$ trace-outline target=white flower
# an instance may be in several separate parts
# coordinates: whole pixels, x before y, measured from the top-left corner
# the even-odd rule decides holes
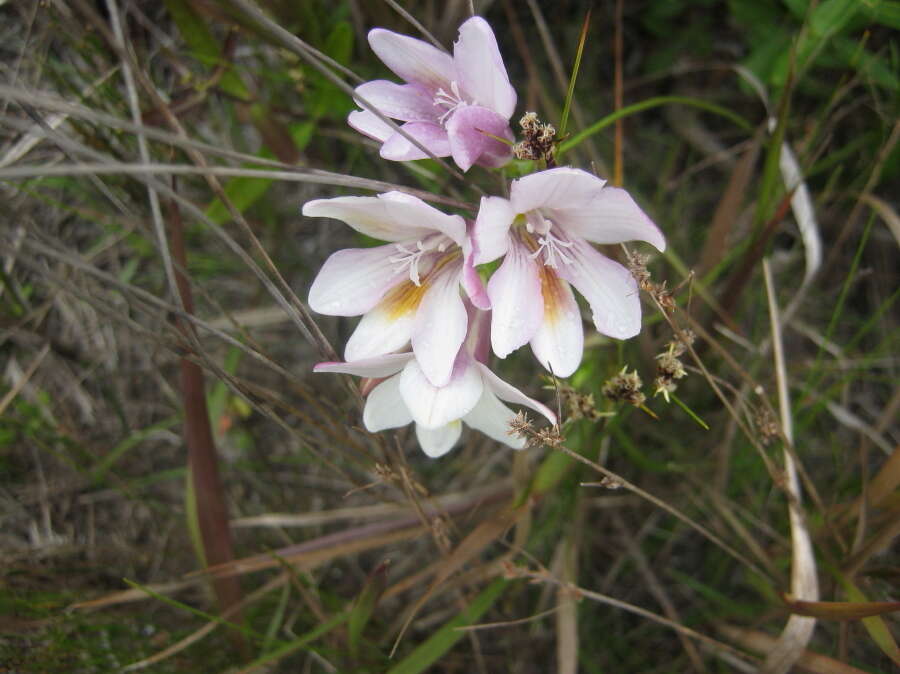
[[[514,449],[525,448],[525,439],[510,434],[510,423],[516,414],[500,400],[526,406],[540,413],[555,425],[556,417],[546,406],[532,399],[501,379],[476,358],[481,356],[481,338],[488,319],[487,312],[473,313],[470,332],[465,344],[458,352],[447,384],[440,387],[433,385],[412,353],[388,354],[355,362],[335,363],[321,363],[315,366],[314,372],[337,372],[372,378],[386,378],[370,390],[362,416],[365,427],[372,432],[401,427],[415,421],[417,438],[423,451],[432,458],[441,456],[450,450],[460,438],[463,423]]]
[[[661,251],[666,247],[662,233],[623,189],[605,186],[605,181],[579,169],[561,167],[528,175],[512,182],[509,200],[498,197],[483,197],[472,235],[473,264],[484,264],[505,255],[504,261],[488,282],[487,290],[493,312],[491,339],[494,352],[502,358],[529,341],[536,357],[547,369],[564,378],[576,370],[582,357],[584,339],[580,313],[570,283],[588,300],[598,332],[620,339],[630,338],[640,332],[641,310],[637,285],[627,269],[599,253],[589,242],[608,244],[636,240],[647,241]]]
[[[314,280],[309,295],[309,305],[316,312],[329,315],[364,316],[347,343],[344,355],[347,361],[356,361],[398,351],[411,342],[413,352],[430,381],[438,387],[449,381],[455,357],[466,335],[467,315],[459,289],[461,282],[476,306],[488,307],[486,292],[477,274],[462,252],[466,241],[466,223],[460,216],[444,214],[417,198],[398,192],[390,192],[373,197],[342,197],[310,201],[303,206],[303,215],[338,218],[363,234],[393,243],[372,248],[341,250],[330,256]]]

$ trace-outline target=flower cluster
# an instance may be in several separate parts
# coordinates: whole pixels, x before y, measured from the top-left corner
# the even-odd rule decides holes
[[[310,288],[309,306],[319,314],[362,317],[343,350],[345,362],[318,364],[314,371],[346,373],[377,380],[367,397],[362,422],[372,432],[414,423],[419,445],[432,458],[448,452],[460,438],[462,422],[511,447],[526,447],[526,438],[509,433],[516,414],[501,401],[530,407],[556,425],[554,412],[507,383],[487,368],[491,350],[501,359],[528,343],[537,360],[555,376],[569,377],[581,363],[584,338],[582,317],[572,288],[587,300],[596,330],[617,340],[632,337],[640,331],[641,315],[637,281],[625,267],[599,253],[592,245],[640,240],[663,250],[666,242],[658,229],[624,190],[606,185],[604,180],[578,168],[558,167],[533,173],[511,182],[508,197],[483,196],[474,221],[443,212],[412,196],[396,191],[369,197],[344,197],[314,200],[303,205],[304,216],[335,218],[385,245],[337,251],[329,257]],[[517,103],[492,31],[483,19],[474,16],[462,25],[451,56],[422,41],[379,28],[368,34],[372,49],[406,84],[381,80],[366,83],[355,89],[361,109],[347,119],[355,129],[382,142],[381,157],[398,161],[450,155],[464,172],[474,165],[496,168],[511,160],[513,135],[508,123]],[[381,117],[403,121],[398,132]],[[484,284],[489,262],[497,267]]]

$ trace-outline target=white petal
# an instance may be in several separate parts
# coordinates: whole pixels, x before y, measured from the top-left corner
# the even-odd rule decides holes
[[[347,361],[363,360],[401,350],[407,346],[410,340],[414,318],[414,311],[395,312],[386,307],[384,302],[365,314],[348,340],[345,347],[344,356]]]
[[[590,202],[575,208],[569,208],[549,212],[549,216],[569,233],[600,244],[612,244],[635,240],[648,242],[662,252],[666,247],[665,239],[659,229],[641,209],[627,192],[620,188],[607,186],[599,190]]]
[[[404,121],[426,121],[437,122],[441,112],[433,105],[433,98],[426,93],[421,87],[406,84],[402,85],[385,80],[375,80],[363,84],[355,88],[354,93],[376,108],[385,116]],[[362,103],[358,101],[359,106],[364,107]]]
[[[483,385],[504,401],[526,406],[538,412],[547,418],[552,424],[556,425],[556,416],[548,407],[537,401],[527,396],[519,390],[501,379],[486,366],[480,363],[476,363],[476,366],[480,371],[483,381]]]
[[[516,213],[508,200],[500,197],[482,197],[472,233],[473,261],[475,265],[485,264],[494,260],[505,254],[509,245],[509,229],[515,218]]]
[[[510,434],[510,422],[515,418],[515,413],[507,407],[489,390],[485,388],[478,403],[463,419],[465,423],[495,440],[515,449],[522,449],[526,446],[525,439],[517,435]]]
[[[463,171],[467,171],[473,164],[478,163],[493,167],[502,166],[512,158],[512,144],[513,136],[507,120],[494,111],[482,106],[469,105],[458,108],[447,120],[446,127],[452,156],[455,162]],[[508,139],[509,144],[495,140],[492,136]]]
[[[639,333],[641,326],[641,309],[637,284],[628,269],[602,255],[583,239],[573,237],[569,240],[574,244],[566,252],[572,259],[572,264],[560,264],[557,271],[560,276],[571,283],[588,301],[592,311],[594,324],[599,332],[618,339],[630,338]]]
[[[372,432],[405,426],[412,421],[412,417],[399,392],[399,384],[400,376],[396,375],[382,382],[369,393],[364,409],[363,420],[366,429]]]
[[[464,92],[470,96],[476,104],[490,108],[508,120],[514,111],[516,103],[516,93],[510,83],[493,31],[483,18],[475,16],[463,23],[459,30],[459,38],[454,45],[454,60],[459,82]]]
[[[312,217],[327,217],[339,219],[362,233],[377,239],[396,242],[419,239],[436,231],[444,232],[460,245],[465,238],[465,222],[459,215],[448,215],[430,206],[420,199],[400,192],[389,192],[372,197],[340,197],[314,200],[304,204],[302,211],[304,215]]]
[[[493,351],[498,357],[503,358],[529,341],[538,329],[543,319],[544,308],[538,264],[530,258],[527,249],[517,240],[513,239],[501,266],[491,277],[488,284],[488,293],[492,306],[491,339]]]
[[[317,373],[323,372],[330,373],[342,373],[371,378],[380,378],[389,376],[398,372],[412,359],[413,354],[408,353],[391,353],[367,359],[348,362],[323,362],[315,365],[313,371]]]
[[[567,167],[559,167],[528,175],[512,182],[510,189],[510,198],[515,213],[523,213],[541,208],[577,208],[595,198],[604,185],[605,181],[583,170]]]
[[[458,265],[451,265],[440,270],[429,280],[431,285],[423,297],[416,314],[411,336],[412,348],[418,362],[430,381],[437,386],[444,386],[450,378],[456,356],[466,336],[467,320],[467,313],[459,291],[460,269]]]
[[[408,122],[403,124],[401,128],[409,135],[414,138],[435,157],[445,157],[451,154],[450,144],[446,130],[442,126],[432,122]],[[415,145],[407,138],[398,132],[394,132],[385,142],[380,151],[380,155],[384,158],[393,161],[409,161],[427,158],[431,156]]]
[[[559,377],[568,377],[576,370],[580,363],[583,353],[584,332],[580,312],[573,293],[568,283],[558,278],[554,271],[547,267],[542,267],[542,290],[544,302],[543,320],[531,340],[531,347],[538,360],[550,371]]]
[[[445,454],[451,450],[460,438],[462,427],[461,422],[457,420],[440,427],[433,429],[429,429],[424,427],[419,424],[415,425],[417,439],[424,453],[431,458],[437,458]]]
[[[477,368],[473,366],[473,361],[465,353],[461,353],[456,363],[452,377],[446,386],[436,388],[427,378],[416,360],[409,361],[400,374],[400,392],[415,421],[425,428],[434,429],[461,418],[474,407],[481,395],[483,388],[482,378]]]
[[[394,244],[372,248],[339,250],[328,258],[312,283],[309,295],[309,306],[315,312],[328,315],[347,316],[361,315],[374,307],[389,289],[406,275],[397,271],[388,258],[398,253]]]
[[[395,133],[395,129],[368,110],[354,110],[348,116],[347,122],[350,126],[361,133],[380,142],[384,142]]]
[[[448,89],[450,81],[455,79],[455,68],[452,57],[448,54],[421,40],[376,27],[368,33],[369,44],[378,57],[396,74],[407,82],[424,86],[431,92],[441,88]]]

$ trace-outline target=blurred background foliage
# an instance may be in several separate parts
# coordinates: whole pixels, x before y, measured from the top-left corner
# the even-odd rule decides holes
[[[647,299],[642,335],[623,344],[589,333],[583,365],[564,387],[545,378],[525,351],[495,365],[504,378],[564,410],[565,447],[511,452],[473,433],[441,461],[426,460],[407,431],[375,437],[362,431],[354,392],[338,377],[312,376],[310,367],[327,356],[294,313],[322,261],[338,248],[372,244],[339,223],[301,218],[300,205],[311,198],[385,191],[361,179],[422,190],[475,208],[479,188],[498,195],[510,177],[538,168],[518,161],[499,174],[475,169],[461,182],[430,159],[403,165],[380,160],[376,146],[346,126],[351,98],[304,58],[304,50],[229,0],[0,2],[0,186],[3,196],[0,313],[0,664],[10,672],[150,671],[533,672],[756,671],[788,620],[792,549],[777,384],[786,384],[804,493],[804,526],[813,540],[822,600],[841,604],[797,607],[822,617],[796,671],[889,672],[898,662],[896,617],[877,603],[896,599],[900,480],[897,345],[900,2],[888,0],[639,0],[475,1],[494,29],[520,101],[513,122],[528,109],[558,126],[583,22],[591,9],[564,160],[610,179],[619,165],[626,187],[666,233],[670,249],[650,261],[654,282],[668,284],[676,310],[662,313]],[[197,574],[209,549],[200,532],[197,489],[181,429],[189,419],[179,378],[187,360],[200,365],[244,603],[221,624],[222,591]],[[261,0],[262,15],[365,80],[391,76],[369,49],[364,35],[375,25],[418,36],[395,3],[365,0]],[[672,403],[652,393],[658,355],[686,328],[699,334]],[[467,1],[399,3],[448,47],[470,10]],[[162,260],[182,222],[194,317],[183,313]],[[606,399],[602,385],[625,366],[641,374],[648,399],[643,410]],[[763,260],[768,260],[783,318],[784,368],[774,362]],[[813,214],[791,202],[798,192],[785,186],[783,146],[795,156]],[[355,320],[318,317],[324,337],[339,348]],[[622,106],[647,105],[622,117],[620,141],[613,122],[616,63],[622,71]],[[221,194],[204,176],[201,162],[223,168]],[[157,217],[148,197],[147,174],[163,205]],[[119,16],[128,55],[116,47],[115,15]],[[147,135],[149,168],[142,165],[138,130]],[[170,236],[164,249],[155,224],[161,216]],[[459,626],[503,622],[474,632]],[[474,210],[437,205],[472,218]],[[124,72],[137,78],[133,99]]]

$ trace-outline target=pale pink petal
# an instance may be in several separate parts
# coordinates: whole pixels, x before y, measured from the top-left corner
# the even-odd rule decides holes
[[[417,197],[398,191],[393,191],[377,195],[384,207],[386,217],[410,230],[426,226],[428,230],[441,232],[449,237],[456,243],[461,246],[464,242],[466,235],[466,222],[460,215],[448,215],[433,207]]]
[[[531,347],[536,357],[549,371],[560,377],[568,377],[576,370],[581,361],[583,353],[584,332],[580,312],[573,293],[568,283],[558,278],[554,271],[547,267],[542,267],[542,291],[544,302],[543,320],[531,340]]]
[[[491,137],[495,136],[512,141],[513,136],[506,119],[492,110],[480,106],[470,105],[458,108],[447,120],[446,126],[451,153],[455,162],[463,171],[467,171],[473,164],[479,163],[483,155],[489,166],[497,166],[501,158],[505,158],[504,163],[512,158],[511,144],[505,144]]]
[[[472,233],[472,246],[473,264],[480,265],[493,261],[506,253],[510,241],[509,230],[515,218],[516,214],[508,200],[500,197],[482,197],[479,209]]]
[[[421,87],[408,84],[399,84],[385,80],[375,80],[360,85],[354,90],[355,94],[376,108],[385,116],[404,121],[421,121],[436,122],[442,113],[433,105],[433,98]],[[362,103],[358,101],[359,106],[364,107]]]
[[[409,361],[400,374],[400,392],[416,423],[428,429],[438,428],[461,418],[472,409],[480,398],[483,388],[482,378],[468,354],[461,353],[456,362],[452,376],[446,386],[436,387],[431,383],[416,360]]]
[[[475,16],[463,23],[459,30],[459,38],[454,45],[454,61],[460,86],[476,104],[492,109],[508,120],[514,111],[516,103],[516,93],[510,83],[493,31],[483,18]]]
[[[486,366],[480,363],[475,363],[480,372],[484,386],[504,401],[525,406],[537,411],[549,420],[551,424],[556,424],[556,415],[545,405],[527,396],[519,390],[501,379]]]
[[[348,114],[347,123],[354,129],[367,136],[383,143],[389,138],[396,133],[395,129],[368,110],[355,110]]]
[[[406,122],[401,127],[407,134],[414,138],[435,157],[444,157],[452,154],[446,130],[440,125],[433,122]],[[385,142],[380,151],[380,155],[384,158],[393,161],[407,161],[428,158],[428,154],[414,144],[407,138],[395,131]]]
[[[387,429],[407,426],[412,420],[411,413],[404,403],[399,391],[400,376],[397,375],[383,381],[370,392],[366,400],[363,415],[364,427],[371,432],[376,432]]]
[[[424,453],[431,458],[438,458],[451,450],[458,441],[461,435],[462,425],[460,421],[453,421],[443,426],[432,429],[426,428],[419,424],[416,424],[415,429],[418,442]]]
[[[397,253],[396,245],[390,244],[373,248],[341,250],[331,255],[326,261],[312,283],[308,302],[311,309],[315,312],[328,315],[347,316],[361,315],[373,308],[390,288],[406,276],[405,272],[398,273],[389,258]]]
[[[415,312],[411,310],[399,313],[395,312],[384,306],[384,302],[365,314],[348,340],[345,347],[344,356],[347,361],[358,361],[398,351],[408,345],[412,332]]]
[[[503,404],[490,390],[485,389],[478,403],[463,419],[466,424],[490,437],[495,440],[515,449],[522,449],[526,446],[525,439],[517,435],[510,434],[510,423],[516,416],[514,412]]]
[[[431,382],[437,386],[443,386],[448,382],[458,352],[466,336],[467,314],[459,290],[460,268],[451,264],[437,273],[431,281],[431,286],[424,295],[417,311],[411,337],[413,351],[421,367]]]
[[[510,189],[510,200],[515,213],[524,213],[541,208],[553,209],[558,208],[578,208],[594,199],[604,185],[605,181],[583,170],[567,167],[559,167],[528,175],[512,182]]]
[[[648,242],[662,252],[666,246],[665,239],[659,229],[641,209],[627,192],[620,188],[607,186],[602,189],[587,203],[576,208],[561,209],[550,213],[550,217],[560,226],[565,228],[570,235],[576,235],[593,242],[603,244],[612,244],[635,240]]]
[[[394,242],[416,240],[438,231],[445,233],[458,243],[462,243],[465,236],[465,222],[459,215],[446,215],[417,198],[398,192],[391,192],[372,197],[358,197],[352,196],[313,200],[304,204],[302,211],[304,215],[312,217],[328,217],[341,220],[358,231],[374,238]]]
[[[588,301],[592,311],[594,324],[600,333],[619,339],[630,338],[639,333],[641,325],[641,308],[636,281],[626,268],[602,255],[583,239],[573,237],[570,241],[573,245],[565,251],[573,262],[560,264],[557,271],[560,276],[571,283]]]
[[[456,71],[452,57],[448,54],[421,40],[376,27],[368,33],[369,44],[378,57],[396,74],[408,83],[421,84],[431,91],[435,91],[440,88],[448,89],[450,82],[456,78]]]
[[[377,378],[387,377],[398,372],[413,358],[413,354],[408,353],[392,353],[367,359],[350,362],[324,362],[316,364],[312,372],[341,373],[364,377]]]
[[[471,238],[467,236],[463,245],[463,269],[460,282],[470,300],[478,309],[485,310],[490,309],[490,301],[484,284],[477,270],[475,269],[473,261],[474,257],[474,249],[472,243]]]
[[[541,282],[537,263],[529,257],[528,249],[514,238],[501,265],[490,278],[488,285],[488,293],[492,305],[491,341],[494,354],[503,359],[510,353],[528,342],[539,328],[544,314],[544,304],[541,292]]]

